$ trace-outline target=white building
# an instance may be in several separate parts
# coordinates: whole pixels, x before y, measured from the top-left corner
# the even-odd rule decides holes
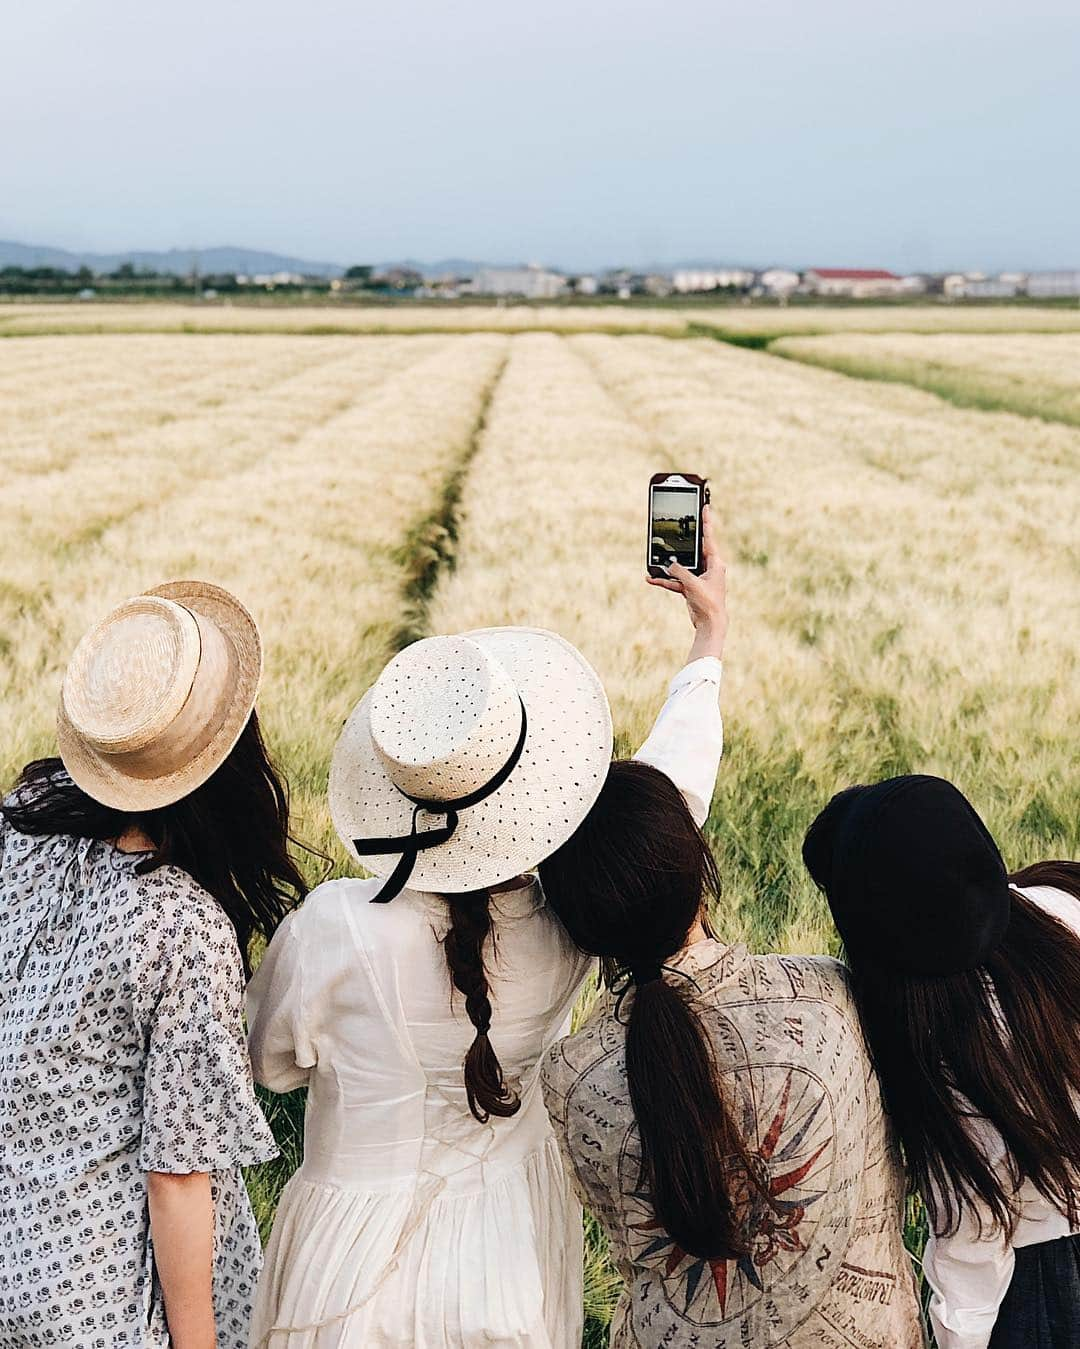
[[[672,281],[675,292],[682,293],[706,292],[723,288],[747,288],[753,283],[754,275],[752,271],[737,268],[725,269],[681,269],[674,272]]]
[[[762,272],[758,279],[758,283],[766,294],[788,296],[798,287],[800,280],[799,273],[783,268],[771,268]]]
[[[592,275],[585,275],[577,278],[575,289],[578,294],[585,296],[594,296],[598,293],[599,285],[597,278]]]
[[[535,264],[520,268],[503,268],[491,267],[478,269],[474,276],[471,288],[473,293],[500,296],[518,296],[528,299],[553,299],[567,292],[566,277]]]
[[[1027,295],[1037,298],[1068,297],[1080,296],[1080,270],[1060,270],[1031,273],[1027,279]]]
[[[1002,299],[1013,298],[1022,292],[1026,278],[1022,273],[1003,273],[996,276],[988,276],[980,271],[961,274],[953,274],[946,277],[943,283],[943,293],[949,299]]]
[[[274,273],[260,273],[251,275],[243,274],[238,274],[236,278],[238,285],[252,285],[266,287],[271,287],[275,285],[302,285],[305,279],[302,274],[286,271],[279,271]]]

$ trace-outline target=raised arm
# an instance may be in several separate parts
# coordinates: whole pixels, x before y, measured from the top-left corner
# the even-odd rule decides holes
[[[705,508],[703,523],[703,556],[707,567],[699,577],[677,564],[670,565],[668,578],[649,578],[649,584],[683,595],[695,634],[685,667],[672,679],[667,699],[648,738],[634,757],[664,772],[681,791],[697,823],[703,825],[708,814],[723,747],[722,723],[718,698],[723,650],[727,627],[725,566],[717,550],[709,507]]]

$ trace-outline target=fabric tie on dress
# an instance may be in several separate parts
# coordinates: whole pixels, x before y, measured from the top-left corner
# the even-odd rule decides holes
[[[40,938],[44,948],[48,951],[55,934],[65,920],[73,911],[86,886],[88,858],[97,841],[93,839],[76,839],[69,859],[57,888],[56,896],[33,930],[16,968],[16,978],[21,978]],[[69,942],[67,956],[59,972],[60,976],[66,972],[78,943],[77,938]]]
[[[419,852],[441,846],[449,841],[455,833],[461,811],[477,804],[494,794],[507,780],[521,758],[527,735],[527,716],[524,703],[519,697],[521,712],[521,728],[516,744],[507,760],[495,775],[470,794],[450,800],[439,800],[417,797],[398,789],[402,796],[414,804],[410,833],[406,835],[352,840],[358,856],[375,856],[400,851],[400,859],[389,877],[371,902],[384,903],[391,901],[405,888],[415,865]],[[418,831],[418,818],[421,811],[445,817],[446,825],[422,832]]]

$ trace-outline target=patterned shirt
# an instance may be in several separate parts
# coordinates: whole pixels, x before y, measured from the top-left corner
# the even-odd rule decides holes
[[[750,956],[745,948],[704,941],[690,947],[671,963],[694,980],[720,1072],[722,1085],[771,1205],[748,1186],[739,1207],[750,1236],[750,1252],[738,1258],[707,1261],[683,1252],[657,1221],[640,1177],[640,1145],[626,1081],[623,1025],[609,999],[604,999],[580,1031],[556,1045],[543,1066],[544,1095],[565,1157],[584,1201],[604,1226],[625,1285],[612,1325],[611,1345],[619,1348],[664,1346],[727,1349],[918,1349],[924,1342],[911,1267],[900,1237],[905,1180],[873,1076],[843,967],[827,958]]]
[[[242,1025],[243,975],[234,929],[219,905],[184,872],[169,866],[139,876],[139,857],[106,844],[64,836],[33,838],[14,832],[0,820],[0,1349],[63,1345],[81,1349],[153,1349],[170,1343],[162,1299],[155,1275],[146,1188],[146,1172],[210,1172],[215,1214],[214,1298],[220,1349],[245,1349],[260,1255],[259,1238],[239,1167],[275,1156],[272,1137],[255,1100]]]

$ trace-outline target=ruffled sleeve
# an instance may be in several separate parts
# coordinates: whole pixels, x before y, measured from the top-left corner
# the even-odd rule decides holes
[[[148,1048],[144,1082],[142,1132],[139,1161],[142,1170],[178,1174],[219,1171],[266,1161],[278,1155],[273,1137],[256,1100],[243,1027],[243,970],[234,930],[220,906],[190,883],[194,893],[162,908],[163,931],[159,942],[157,997],[144,1022]]]

